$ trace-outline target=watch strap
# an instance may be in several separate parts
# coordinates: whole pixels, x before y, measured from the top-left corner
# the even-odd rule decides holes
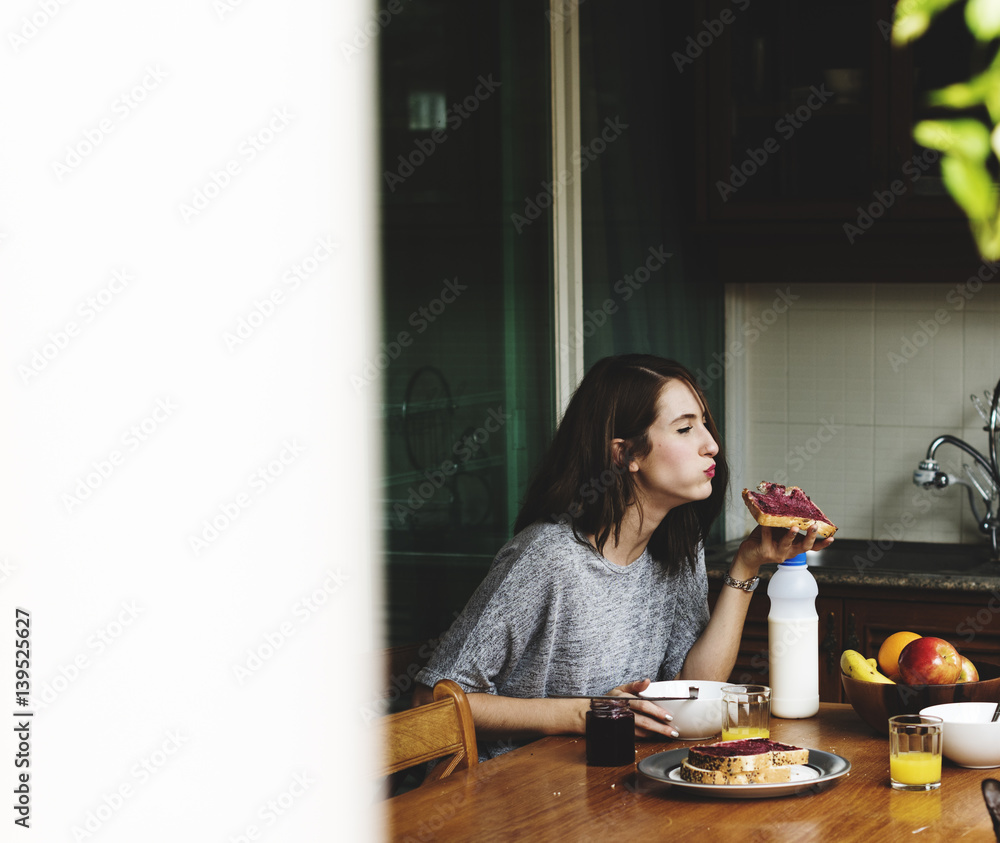
[[[743,581],[734,579],[727,573],[724,578],[724,584],[728,586],[742,590],[749,593],[754,591],[759,583],[760,577],[755,576]]]

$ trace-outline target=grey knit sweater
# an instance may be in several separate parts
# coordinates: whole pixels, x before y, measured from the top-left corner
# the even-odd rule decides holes
[[[623,683],[648,677],[654,680],[674,678],[709,619],[704,553],[700,553],[694,573],[685,565],[680,573],[670,577],[647,550],[629,566],[617,566],[577,540],[568,524],[538,523],[525,529],[500,550],[485,578],[416,680],[430,686],[443,677],[453,679],[468,692],[487,692],[511,697],[536,698],[551,694],[604,694]],[[510,744],[482,745],[480,754],[489,758],[511,748]]]

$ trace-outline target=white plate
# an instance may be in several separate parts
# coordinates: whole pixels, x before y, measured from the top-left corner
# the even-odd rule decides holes
[[[804,765],[794,765],[791,769],[791,781],[782,783],[765,783],[742,785],[719,785],[690,783],[680,778],[680,765],[688,756],[688,749],[676,749],[655,754],[639,761],[638,770],[647,776],[677,788],[712,797],[749,799],[784,796],[807,792],[819,792],[850,771],[851,763],[839,755],[813,749],[809,749],[809,762]]]

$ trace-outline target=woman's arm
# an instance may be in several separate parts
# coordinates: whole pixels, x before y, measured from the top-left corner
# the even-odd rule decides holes
[[[678,678],[726,681],[734,668],[746,615],[753,595],[738,588],[723,587],[708,624],[689,652]],[[778,529],[758,526],[740,546],[730,570],[730,576],[738,580],[746,580],[758,575],[760,567],[765,564],[777,564],[805,551],[821,549],[832,543],[833,538],[816,542],[816,527],[809,528],[805,537],[798,541],[798,532]]]
[[[480,692],[467,694],[476,728],[477,740],[486,741],[535,739],[548,735],[585,733],[585,716],[590,706],[587,699],[515,698]],[[636,737],[648,737],[655,734],[667,737],[677,737],[677,732],[669,725],[670,715],[664,709],[651,702],[637,700],[631,704],[636,716]],[[610,690],[609,694],[617,696],[633,696],[649,685],[649,679],[628,683]],[[424,685],[417,685],[414,697],[414,706],[433,701],[432,690]]]

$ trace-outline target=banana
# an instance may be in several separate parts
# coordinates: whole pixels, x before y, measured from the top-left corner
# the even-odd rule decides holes
[[[877,663],[875,659],[867,659],[858,651],[849,649],[842,653],[840,664],[842,672],[857,680],[885,684],[895,684],[892,680],[880,673],[877,669]]]

